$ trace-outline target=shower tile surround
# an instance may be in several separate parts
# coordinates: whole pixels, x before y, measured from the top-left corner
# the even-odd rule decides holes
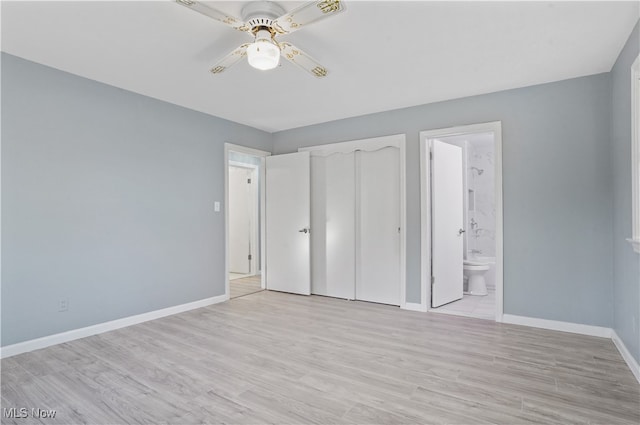
[[[495,172],[494,159],[495,151],[493,142],[487,142],[484,135],[478,135],[478,141],[473,140],[476,134],[469,137],[467,165],[468,190],[473,190],[475,201],[473,206],[469,208],[467,221],[468,247],[468,258],[476,255],[484,257],[496,257],[496,242],[495,238],[496,230],[495,187]],[[471,226],[472,218],[477,225]]]

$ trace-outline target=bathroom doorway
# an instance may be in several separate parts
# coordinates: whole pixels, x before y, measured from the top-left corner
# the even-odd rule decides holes
[[[423,303],[428,311],[501,321],[503,312],[502,241],[502,194],[501,127],[499,122],[421,132],[422,240],[422,257]]]

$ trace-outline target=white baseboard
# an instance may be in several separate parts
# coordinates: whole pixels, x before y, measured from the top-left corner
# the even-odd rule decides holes
[[[629,367],[639,383],[640,383],[640,366],[638,363],[628,350],[624,343],[615,331],[616,330],[612,330],[612,334],[611,338],[614,344]]]
[[[0,358],[4,358],[66,342],[110,331],[179,313],[223,302],[230,298],[226,295],[221,295],[175,306],[110,321],[64,332],[30,340],[6,346],[0,348]]]
[[[413,311],[426,312],[426,307],[419,303],[408,303],[408,302],[401,306],[402,309],[407,310]]]
[[[559,331],[586,335],[599,337],[610,338],[612,337],[612,330],[609,328],[597,326],[558,321],[506,314],[503,314],[502,323],[521,325]]]

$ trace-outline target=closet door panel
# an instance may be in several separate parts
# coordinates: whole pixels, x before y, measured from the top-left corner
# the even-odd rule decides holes
[[[399,148],[388,147],[372,152],[356,151],[357,194],[356,211],[359,223],[356,235],[357,245],[356,299],[361,300],[396,305],[400,305],[400,191]]]
[[[344,154],[338,153],[323,157],[313,156],[311,160],[312,192],[311,199],[312,211],[311,215],[312,229],[311,237],[312,259],[311,266],[312,284],[312,293],[340,298],[353,299],[355,295],[355,194],[354,153]]]
[[[326,277],[327,271],[326,260],[326,157],[312,156],[310,161],[311,167],[311,259],[311,293],[318,295],[328,295]]]

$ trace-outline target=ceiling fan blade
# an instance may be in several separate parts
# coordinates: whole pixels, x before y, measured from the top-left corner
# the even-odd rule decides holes
[[[249,27],[239,19],[225,13],[207,5],[202,2],[191,0],[176,0],[177,3],[200,13],[241,31],[248,31]]]
[[[218,62],[214,67],[210,69],[210,73],[217,74],[221,73],[235,64],[243,58],[246,57],[246,51],[250,43],[245,43],[235,49]]]
[[[332,16],[345,10],[344,4],[339,0],[318,0],[309,2],[276,19],[273,24],[273,28],[280,34],[285,34],[293,32],[305,26],[322,19]]]
[[[279,44],[283,55],[286,59],[310,73],[316,77],[321,78],[326,76],[328,72],[326,68],[318,63],[317,61],[298,48],[287,42],[284,42]]]

